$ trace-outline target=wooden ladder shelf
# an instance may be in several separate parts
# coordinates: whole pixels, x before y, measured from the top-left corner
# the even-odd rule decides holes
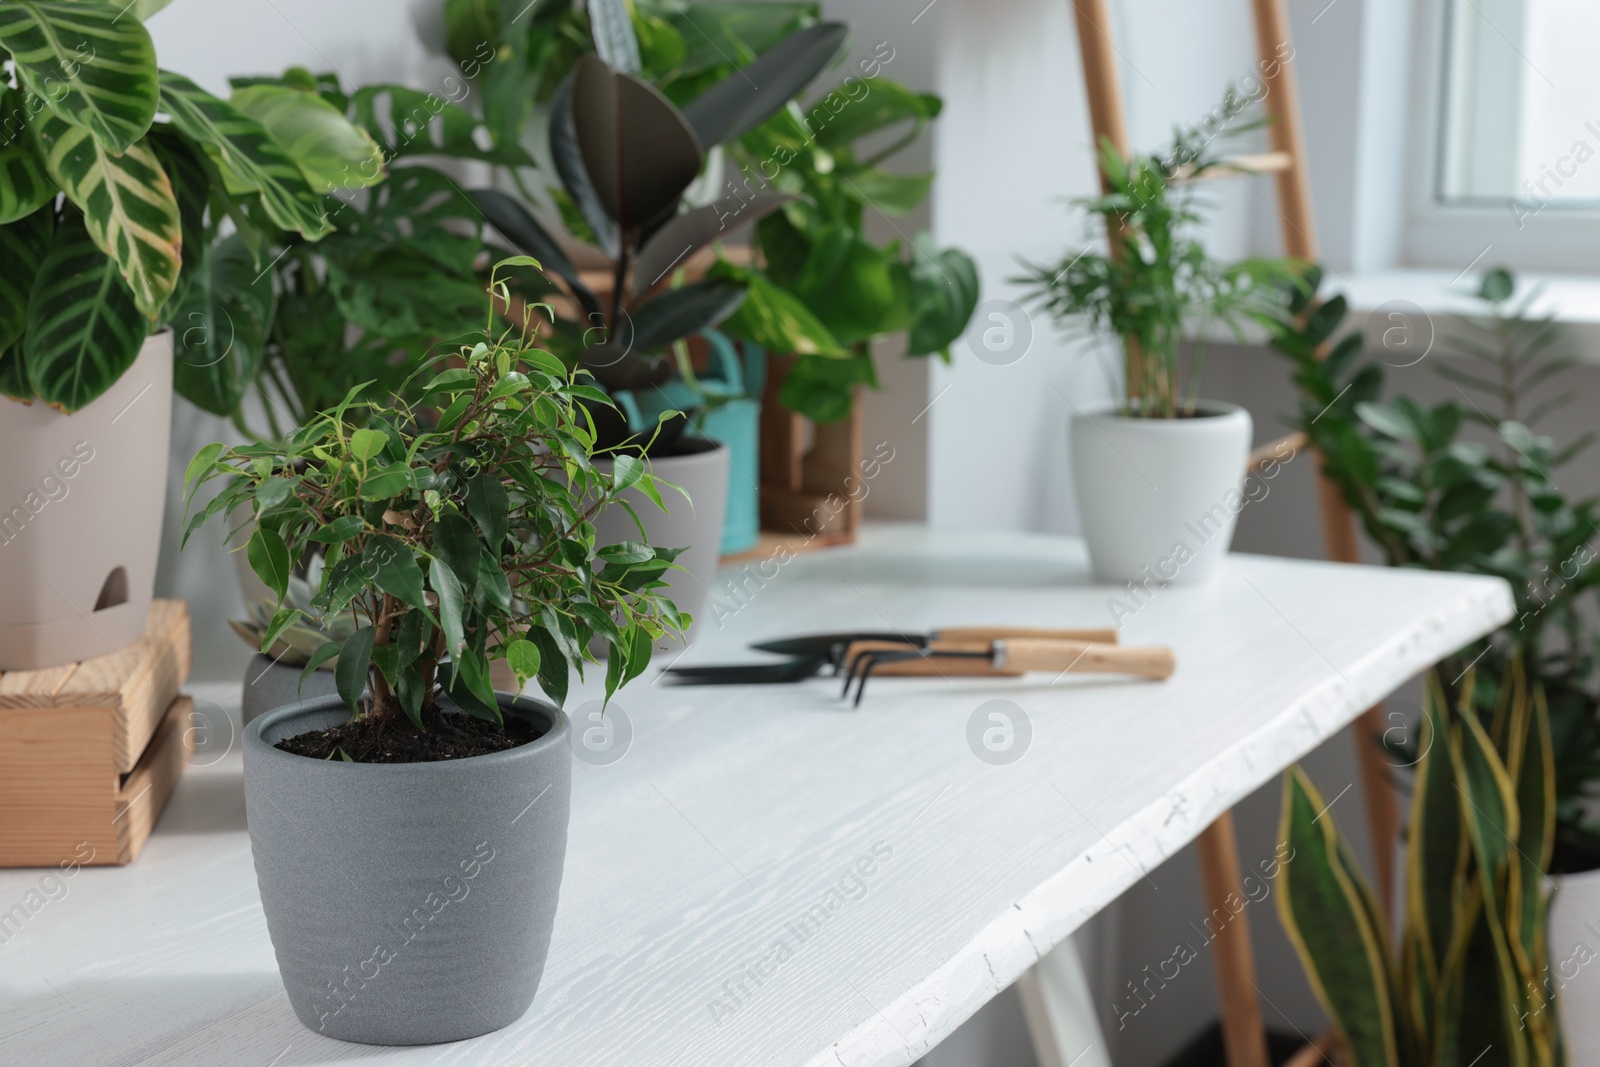
[[[1281,49],[1291,41],[1286,0],[1251,0],[1271,146],[1270,153],[1232,158],[1197,180],[1274,173],[1285,253],[1310,263],[1319,261],[1295,71]],[[1268,1067],[1267,1045],[1259,1007],[1247,917],[1241,915],[1225,928],[1215,947],[1228,1067]],[[1094,143],[1107,140],[1126,158],[1129,149],[1109,0],[1073,0]],[[1398,805],[1377,740],[1385,730],[1382,705],[1375,705],[1359,718],[1357,750],[1380,899],[1385,908],[1393,898],[1395,872],[1392,846],[1399,831]],[[1207,905],[1215,906],[1241,886],[1231,811],[1202,833],[1199,845]],[[1360,549],[1355,518],[1335,485],[1324,475],[1318,462],[1317,491],[1327,557],[1336,562],[1360,563]],[[1321,1039],[1301,1053],[1316,1063],[1325,1043]],[[1303,436],[1283,439],[1305,448]],[[1128,352],[1130,366],[1139,354]],[[1275,444],[1258,451],[1271,452]]]

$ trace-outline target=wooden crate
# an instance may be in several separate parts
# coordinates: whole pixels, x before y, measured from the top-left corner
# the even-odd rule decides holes
[[[762,405],[760,435],[760,513],[762,529],[784,536],[794,551],[856,541],[861,522],[860,462],[862,454],[863,418],[859,395],[850,416],[833,424],[816,424],[782,407],[777,398],[794,357],[772,356]]]
[[[118,652],[58,668],[0,675],[0,867],[56,865],[68,861],[90,864],[129,863],[143,846],[193,750],[189,699],[177,695],[192,663],[187,605],[177,601],[155,601],[144,637]]]

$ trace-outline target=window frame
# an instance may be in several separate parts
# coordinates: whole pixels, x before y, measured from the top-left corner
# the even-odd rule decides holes
[[[1449,114],[1445,86],[1452,40],[1454,7],[1471,0],[1418,0],[1411,98],[1409,175],[1405,180],[1406,224],[1403,257],[1407,265],[1464,271],[1477,270],[1491,264],[1506,265],[1518,270],[1566,273],[1600,273],[1600,201],[1563,205],[1557,201],[1537,210],[1534,202],[1516,198],[1486,198],[1446,202],[1442,195]],[[1519,199],[1525,213],[1519,221],[1511,205]]]

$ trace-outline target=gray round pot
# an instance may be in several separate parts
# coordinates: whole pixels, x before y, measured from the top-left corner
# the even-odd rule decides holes
[[[716,576],[727,506],[730,471],[729,452],[725,445],[698,438],[683,438],[686,454],[650,458],[650,472],[688,492],[689,500],[672,488],[661,491],[666,512],[634,488],[623,494],[645,528],[646,539],[652,546],[686,549],[675,559],[679,568],[666,572],[667,594],[679,609],[691,613],[695,619],[685,639],[691,641],[702,620],[704,606]],[[639,528],[625,509],[612,504],[595,517],[596,547],[640,539]],[[612,472],[610,460],[595,460],[595,467],[608,475]]]
[[[312,672],[302,685],[300,681],[301,667],[277,662],[264,655],[256,654],[246,664],[243,681],[241,707],[242,723],[247,726],[256,718],[269,711],[303,701],[338,695],[334,672],[319,669]]]
[[[280,739],[345,722],[350,713],[336,697],[279,708],[255,720],[244,732],[244,777],[247,817],[261,900],[282,978],[297,1017],[312,1031],[343,1040],[384,1045],[427,1044],[466,1039],[504,1027],[525,1013],[535,996],[549,947],[565,856],[570,796],[569,722],[559,709],[540,701],[501,695],[503,712],[546,725],[548,731],[536,741],[503,752],[457,760],[402,764],[372,764],[310,759],[273,748]]]

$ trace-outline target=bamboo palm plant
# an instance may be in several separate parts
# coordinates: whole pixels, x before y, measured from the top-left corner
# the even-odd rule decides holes
[[[1227,162],[1199,130],[1181,130],[1165,153],[1127,158],[1106,138],[1100,143],[1098,160],[1107,190],[1104,194],[1072,201],[1102,226],[1104,246],[1075,251],[1053,264],[1029,264],[1015,281],[1025,286],[1032,301],[1068,329],[1094,337],[1115,336],[1129,353],[1123,415],[1167,419],[1194,415],[1208,327],[1220,323],[1244,341],[1243,327],[1252,315],[1279,300],[1279,286],[1297,277],[1297,266],[1288,260],[1253,257],[1230,263],[1213,258],[1195,231],[1205,218],[1190,182]],[[1194,342],[1194,359],[1185,372],[1180,348],[1187,339]],[[1242,106],[1231,91],[1222,108],[1235,115]],[[1243,133],[1253,125],[1241,124],[1233,133]]]

